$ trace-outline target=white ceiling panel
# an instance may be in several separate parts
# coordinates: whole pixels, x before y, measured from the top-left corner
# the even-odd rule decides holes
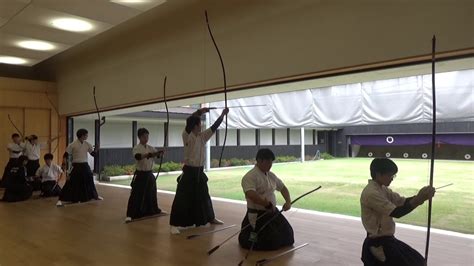
[[[28,62],[22,65],[32,66],[80,43],[136,16],[147,10],[167,2],[163,0],[47,0],[0,0],[0,55],[18,57],[24,59]],[[58,18],[67,18],[78,19],[89,23],[93,26],[89,31],[77,32],[67,31],[55,28],[51,21]],[[45,51],[32,50],[18,46],[20,41],[44,41],[53,44],[55,49]]]

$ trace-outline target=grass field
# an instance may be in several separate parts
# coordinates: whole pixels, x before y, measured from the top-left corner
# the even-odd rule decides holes
[[[294,198],[315,187],[322,185],[322,189],[298,202],[295,207],[360,217],[360,207],[359,200],[360,194],[370,177],[368,168],[371,160],[363,158],[352,158],[350,159],[338,159],[300,163],[278,164],[273,165],[272,171],[283,180]],[[474,162],[436,160],[435,165],[434,186],[438,187],[450,183],[455,185],[438,190],[433,201],[432,227],[442,229],[473,234],[474,230],[473,218],[474,214]],[[409,196],[416,194],[419,188],[428,184],[429,174],[429,160],[421,160],[395,159],[399,169],[396,179],[391,183],[391,188],[402,195]],[[252,166],[247,167],[208,172],[209,180],[209,188],[212,196],[241,200],[245,200],[240,184],[241,178]],[[427,221],[427,203],[397,221],[404,223],[425,226]],[[157,188],[170,191],[176,191],[176,175],[160,175]],[[120,184],[129,185],[130,180],[113,182]],[[283,202],[280,196],[279,203]]]

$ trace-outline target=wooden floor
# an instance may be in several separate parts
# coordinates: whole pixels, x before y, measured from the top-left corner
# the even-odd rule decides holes
[[[236,265],[246,253],[238,245],[236,238],[222,247],[211,256],[207,256],[206,251],[219,243],[229,235],[239,229],[236,227],[208,236],[190,240],[185,239],[186,235],[212,229],[203,227],[188,230],[180,236],[169,235],[169,216],[152,219],[124,225],[125,209],[130,190],[121,188],[98,185],[98,190],[105,200],[61,208],[54,207],[56,199],[34,199],[19,203],[0,203],[0,266],[19,265],[220,265]],[[295,231],[295,245],[306,242],[310,245],[294,253],[271,263],[270,265],[360,265],[360,249],[365,233],[359,221],[324,216],[294,211],[286,214]],[[474,265],[474,240],[460,237],[435,234],[431,234],[430,265]],[[219,201],[214,201],[216,215],[228,224],[239,224],[245,211],[245,205]],[[422,252],[425,242],[425,232],[398,227],[397,237]],[[278,252],[254,252],[245,265],[254,265],[256,260],[271,256]],[[159,194],[159,202],[162,209],[169,211],[173,196],[169,194]]]

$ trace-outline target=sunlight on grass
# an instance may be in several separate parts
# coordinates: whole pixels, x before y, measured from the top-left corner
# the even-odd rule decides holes
[[[322,184],[322,189],[296,203],[295,207],[340,214],[355,216],[360,216],[360,207],[359,200],[360,194],[370,177],[369,172],[369,166],[371,159],[363,158],[349,158],[301,163],[277,164],[273,166],[272,171],[283,180],[294,198]],[[437,160],[435,164],[434,186],[438,187],[450,183],[455,185],[438,190],[433,202],[432,227],[466,233],[474,233],[474,225],[473,221],[474,213],[474,162]],[[429,160],[395,159],[400,171],[390,187],[396,192],[407,197],[416,194],[419,188],[428,184],[429,178]],[[240,184],[242,176],[252,167],[247,167],[208,172],[210,192],[212,196],[241,200],[245,199]],[[398,220],[399,222],[425,226],[427,221],[427,204],[424,204],[408,215]],[[175,191],[177,175],[160,175],[157,184],[159,189]],[[113,182],[129,186],[130,180]],[[278,199],[282,203],[280,195]]]

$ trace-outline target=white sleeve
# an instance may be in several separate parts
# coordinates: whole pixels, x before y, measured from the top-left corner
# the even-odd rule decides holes
[[[394,203],[397,207],[402,206],[404,205],[405,201],[405,197],[401,196],[397,193],[392,191],[392,190],[387,188],[389,196],[390,199],[392,203]]]
[[[88,152],[90,153],[94,151],[93,145],[91,143],[87,142],[86,142],[88,146]]]
[[[39,168],[38,168],[35,174],[35,176],[37,176],[41,177],[42,176],[41,172],[42,173],[44,166]]]
[[[75,142],[73,142],[67,146],[66,151],[69,155],[72,155],[72,147]]]
[[[133,147],[132,152],[134,159],[135,157],[136,156],[134,155],[139,154],[138,145],[134,147]]]
[[[187,130],[183,130],[182,136],[183,144],[183,145],[187,145],[186,144],[188,140],[189,134],[185,131]]]
[[[205,142],[209,141],[211,137],[212,137],[214,133],[211,128],[209,128],[207,129],[201,133],[203,141]]]
[[[368,207],[374,210],[378,213],[389,216],[388,215],[397,207],[391,201],[379,193],[375,193],[373,192],[368,194],[365,202]]]
[[[54,164],[54,166],[59,174],[62,174],[63,172],[62,168],[58,165]]]
[[[276,183],[276,189],[277,191],[281,191],[285,186],[282,180],[278,178],[275,174],[271,173],[269,173],[273,176]]]
[[[241,185],[245,194],[248,191],[254,190],[252,191],[257,191],[256,184],[255,180],[251,174],[248,173],[242,178]]]

